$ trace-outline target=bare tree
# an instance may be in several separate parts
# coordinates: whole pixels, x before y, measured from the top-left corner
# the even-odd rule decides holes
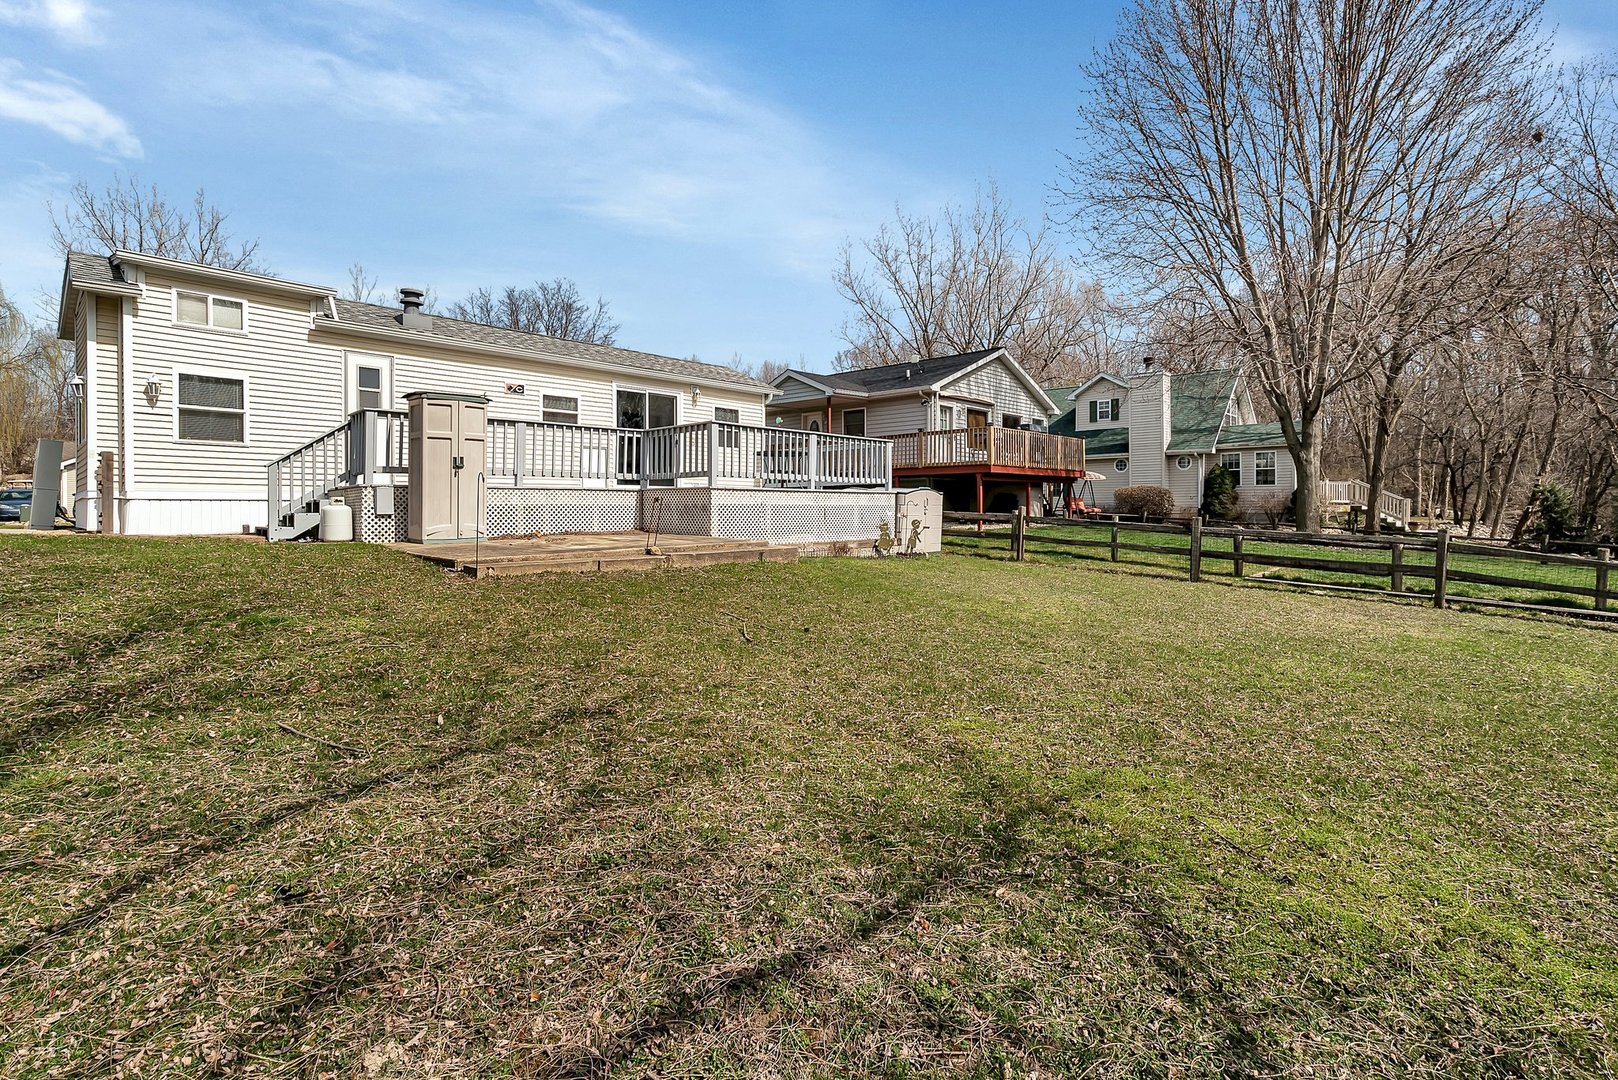
[[[1200,307],[1244,363],[1277,415],[1298,472],[1298,527],[1318,529],[1322,415],[1334,395],[1367,373],[1414,304],[1432,303],[1418,283],[1432,268],[1431,240],[1448,238],[1476,213],[1475,190],[1501,148],[1517,151],[1528,137],[1540,48],[1533,0],[1134,0],[1114,40],[1090,64],[1089,151],[1070,160],[1065,196],[1109,256],[1137,281],[1144,295]]]
[[[61,342],[43,328],[31,325],[22,313],[0,290],[0,479],[23,468],[32,458],[37,439],[66,436],[71,430],[71,415],[67,384],[72,375],[70,360]]]
[[[919,357],[954,354],[1002,345],[1040,382],[1079,381],[1097,372],[1108,359],[1107,300],[1099,286],[1078,280],[1053,245],[1044,223],[1036,231],[1011,216],[993,186],[977,196],[970,210],[951,206],[936,220],[896,211],[896,221],[861,246],[859,258],[847,243],[834,279],[840,293],[855,309],[842,331],[848,346],[835,360],[840,369],[880,366]]]
[[[368,274],[362,263],[355,261],[348,270],[349,280],[345,298],[359,303],[374,304],[379,303],[380,297],[377,291],[378,281],[377,276]]]
[[[74,185],[67,205],[59,210],[49,204],[54,245],[61,255],[70,250],[128,250],[234,270],[257,270],[258,240],[237,241],[227,229],[228,215],[208,201],[204,188],[197,189],[189,208],[172,202],[153,186],[143,188],[136,178],[116,174],[106,189],[95,191],[82,178]]]
[[[593,304],[584,299],[577,285],[569,279],[559,277],[547,282],[537,282],[531,287],[507,286],[498,293],[482,287],[449,307],[446,314],[454,318],[575,341],[612,345],[621,326],[611,318],[608,302],[598,297]]]

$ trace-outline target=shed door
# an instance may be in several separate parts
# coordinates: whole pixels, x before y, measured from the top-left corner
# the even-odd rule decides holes
[[[459,536],[455,493],[456,481],[453,459],[457,451],[457,426],[456,403],[449,401],[427,401],[422,406],[421,501],[422,540],[426,541],[452,539]]]
[[[476,536],[484,533],[482,483],[479,479],[486,471],[487,406],[474,402],[458,402],[458,452],[463,464],[456,477],[456,535],[460,537]]]

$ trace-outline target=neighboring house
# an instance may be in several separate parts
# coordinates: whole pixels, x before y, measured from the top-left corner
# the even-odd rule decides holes
[[[1173,492],[1177,513],[1193,513],[1201,506],[1205,476],[1216,465],[1223,465],[1236,475],[1239,505],[1245,517],[1257,518],[1283,507],[1297,485],[1294,466],[1278,422],[1260,423],[1243,377],[1229,370],[1173,374],[1148,360],[1144,371],[1130,378],[1105,373],[1078,387],[1053,388],[1050,395],[1072,406],[1051,425],[1051,432],[1084,438],[1089,469],[1105,478],[1093,482],[1095,504],[1111,510],[1117,488],[1132,485],[1159,485]]]
[[[953,509],[1002,510],[1036,506],[1035,494],[1047,485],[1066,485],[1084,470],[1084,448],[1077,440],[1046,434],[1046,427],[1062,410],[1002,347],[972,352],[828,374],[788,369],[772,380],[779,394],[767,407],[768,422],[775,427],[889,439],[894,443],[893,469],[896,481],[939,488]]]
[[[401,290],[401,307],[387,307],[342,300],[332,288],[122,251],[109,256],[72,253],[66,259],[58,334],[76,345],[80,419],[76,443],[77,483],[63,494],[78,527],[122,532],[147,534],[234,533],[276,524],[266,489],[266,469],[340,429],[354,416],[369,411],[395,424],[406,394],[421,389],[486,395],[490,400],[490,484],[495,484],[496,420],[532,454],[510,467],[514,485],[541,476],[550,488],[645,485],[639,445],[598,443],[551,439],[556,452],[542,462],[529,440],[575,426],[608,432],[706,423],[748,426],[761,432],[773,387],[729,368],[607,346],[574,342],[424,314],[417,290]],[[112,506],[101,506],[95,476],[103,453],[113,456]],[[740,429],[728,429],[711,444],[741,458]],[[351,467],[341,466],[310,499],[322,498]],[[756,469],[765,452],[758,449],[743,464]],[[714,479],[720,462],[705,464],[704,480]],[[693,471],[678,464],[677,481],[688,482]]]

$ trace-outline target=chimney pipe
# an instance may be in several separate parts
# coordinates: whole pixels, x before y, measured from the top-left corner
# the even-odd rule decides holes
[[[421,308],[425,298],[425,291],[419,288],[401,287],[399,291],[399,299],[402,309],[400,321],[403,328],[420,329],[431,329],[433,322],[432,317],[422,313]]]

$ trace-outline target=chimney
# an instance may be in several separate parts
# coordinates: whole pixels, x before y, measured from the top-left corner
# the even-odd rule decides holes
[[[1142,366],[1144,371],[1150,371],[1156,364],[1156,358],[1152,356],[1148,355],[1142,358]]]
[[[402,309],[402,314],[400,320],[401,326],[407,329],[415,329],[430,330],[433,325],[432,317],[422,313],[421,309],[425,296],[424,290],[417,288],[401,287],[399,291],[399,299]]]

